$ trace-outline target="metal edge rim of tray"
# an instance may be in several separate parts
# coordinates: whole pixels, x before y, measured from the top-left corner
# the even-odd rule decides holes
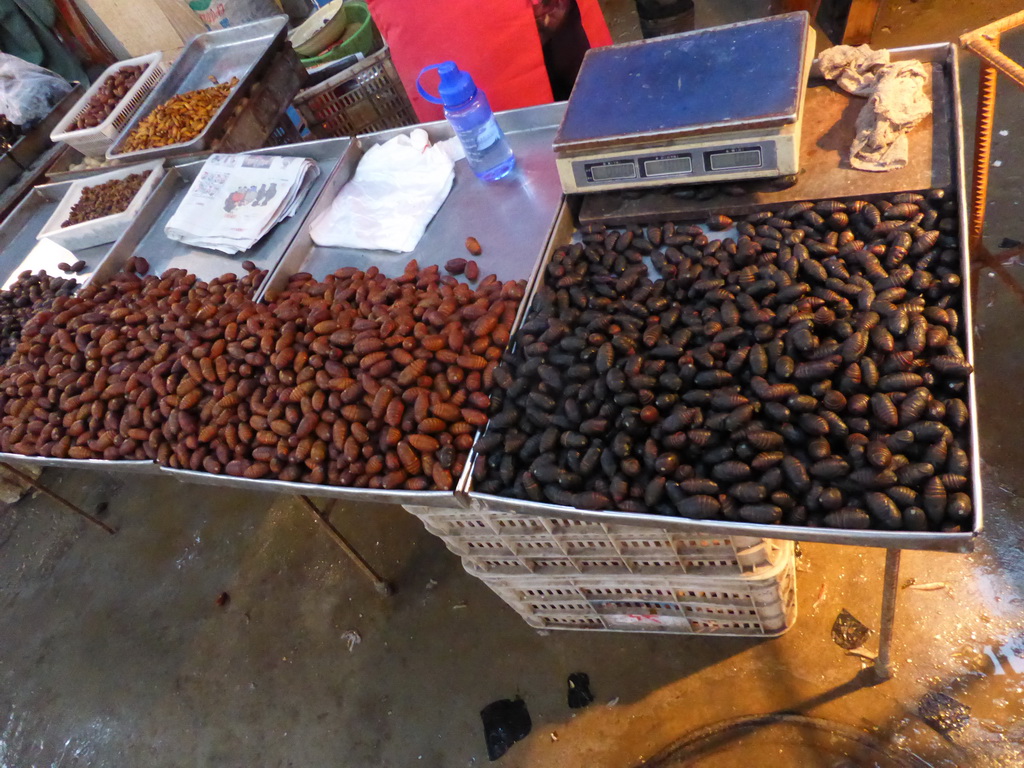
[[[612,139],[592,138],[572,140],[561,139],[561,124],[553,141],[553,148],[556,153],[572,155],[600,150],[611,150],[626,144],[647,146],[663,144],[674,140],[732,131],[744,131],[768,128],[777,130],[797,122],[802,112],[806,94],[806,87],[801,87],[798,91],[796,103],[791,113],[748,119],[739,124],[730,120],[691,126],[684,129],[669,129],[637,132]],[[808,22],[803,28],[801,71],[796,83],[806,83],[814,57],[814,33],[808,13]],[[766,22],[763,18],[723,25],[714,29],[728,29]],[[624,43],[614,47],[636,47],[646,44],[647,39]],[[678,34],[684,36],[710,30],[694,30]],[[796,11],[782,15],[793,16],[807,13],[806,11]]]
[[[965,354],[972,365],[976,360],[974,349],[974,330],[968,224],[969,202],[966,190],[966,170],[963,141],[963,121],[959,69],[958,53],[955,45],[947,43],[947,62],[951,70],[953,119],[952,124],[953,164],[956,177],[954,184],[958,207],[961,285],[962,293],[961,323],[965,342]],[[982,532],[984,525],[984,511],[978,420],[979,413],[976,389],[976,371],[972,371],[967,381],[970,434],[971,489],[974,518],[972,533],[976,536]]]
[[[195,35],[184,47],[180,55],[167,69],[164,76],[152,90],[116,138],[105,154],[106,160],[121,161],[139,161],[161,157],[187,150],[200,150],[205,148],[211,131],[222,124],[233,111],[234,106],[248,89],[255,77],[255,72],[267,59],[286,35],[288,27],[288,18],[284,13],[249,23],[256,24],[278,20],[280,25],[259,57],[253,61],[198,135],[188,141],[123,153],[119,149],[136,126],[158,106],[177,94],[173,94],[169,97],[160,97],[160,85],[168,82],[190,47],[200,37],[239,27],[207,31]]]
[[[975,381],[976,374],[972,373],[967,381],[970,416],[970,453],[972,464],[972,498],[974,510],[972,531],[946,533],[934,531],[927,532],[815,528],[807,526],[766,525],[734,521],[708,520],[612,511],[593,511],[472,491],[472,468],[480,458],[474,447],[467,462],[466,483],[460,484],[458,498],[463,505],[471,507],[477,502],[489,509],[523,514],[595,521],[624,525],[636,525],[693,532],[706,531],[730,535],[749,535],[817,542],[887,548],[966,552],[973,551],[975,539],[982,529],[983,522]],[[970,309],[970,279],[966,235],[966,192],[964,170],[961,105],[959,101],[958,62],[955,47],[949,43],[915,47],[917,50],[946,48],[945,66],[949,68],[954,87],[952,102],[953,118],[950,122],[953,133],[950,158],[953,171],[957,174],[953,184],[958,203],[960,222],[961,278],[964,335],[968,360],[973,361],[973,327]],[[557,244],[552,243],[541,261],[548,262]],[[911,54],[915,48],[900,50]],[[531,294],[524,302],[533,302]]]
[[[180,481],[207,485],[226,486],[259,491],[366,501],[381,503],[404,504],[450,508],[456,506],[453,491],[416,491],[405,489],[380,489],[324,484],[283,481],[267,477],[254,479],[223,474],[213,474],[201,471],[156,465],[160,474],[175,478]]]
[[[119,469],[135,473],[157,474],[158,466],[153,460],[126,459],[122,460],[60,458],[54,457],[34,456],[5,452],[0,452],[0,463],[21,464],[38,466],[44,469],[51,468],[110,470]]]

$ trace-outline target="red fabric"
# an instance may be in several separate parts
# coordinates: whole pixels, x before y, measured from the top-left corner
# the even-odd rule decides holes
[[[607,46],[612,44],[612,38],[604,16],[597,0],[576,0],[581,16],[581,20],[591,48]]]
[[[449,60],[471,74],[475,82],[487,95],[493,109],[499,111],[550,102],[552,97],[530,0],[441,0],[437,2],[418,0],[369,0],[370,11],[390,49],[392,59],[420,121],[443,120],[442,108],[423,99],[416,88],[416,80],[423,67]],[[437,74],[429,73],[425,79],[429,91],[436,94]]]

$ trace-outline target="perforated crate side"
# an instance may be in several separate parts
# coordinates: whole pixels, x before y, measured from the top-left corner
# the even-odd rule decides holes
[[[683,634],[709,634],[725,636],[777,636],[789,629],[796,620],[795,558],[791,547],[781,549],[783,556],[767,575],[727,577],[675,576],[655,577],[620,574],[610,575],[547,576],[536,573],[525,576],[498,577],[492,573],[481,578],[532,627],[550,629],[601,629],[611,631],[646,631]]]
[[[496,534],[542,534],[548,531],[541,518],[531,516],[502,514],[457,508],[443,508],[406,505],[405,509],[422,521],[429,532],[442,537],[485,532]]]
[[[389,49],[386,45],[381,50],[341,73],[298,94],[292,102],[313,134],[319,138],[352,136],[415,124],[417,120],[410,101],[390,57]]]

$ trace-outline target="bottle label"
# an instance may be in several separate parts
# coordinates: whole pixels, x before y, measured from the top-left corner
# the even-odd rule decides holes
[[[476,137],[476,146],[479,151],[485,150],[498,140],[500,133],[500,129],[493,117],[477,129]]]

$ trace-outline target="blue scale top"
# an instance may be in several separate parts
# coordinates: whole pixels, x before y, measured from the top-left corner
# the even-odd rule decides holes
[[[763,19],[593,50],[587,52],[553,147],[577,149],[616,145],[646,137],[662,139],[739,128],[778,126],[796,121],[805,84],[804,66],[808,33],[808,13],[798,12]]]

